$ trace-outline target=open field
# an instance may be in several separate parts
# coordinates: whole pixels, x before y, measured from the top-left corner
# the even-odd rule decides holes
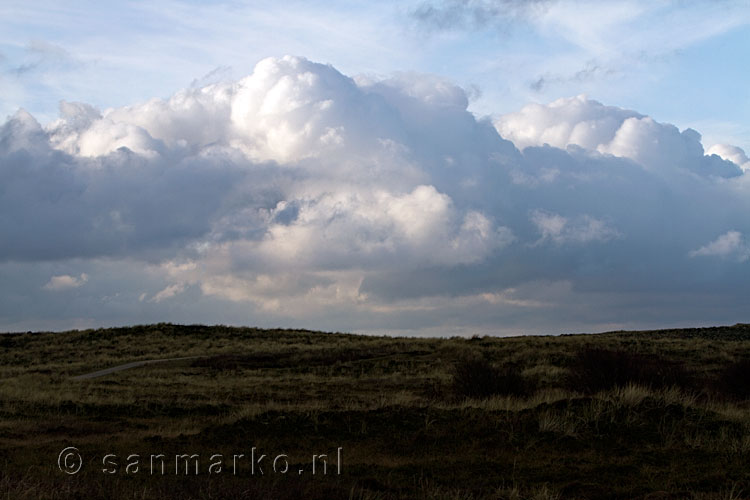
[[[107,498],[335,498],[376,499],[569,498],[750,499],[750,357],[750,325],[695,329],[536,337],[453,339],[386,338],[302,331],[162,324],[60,333],[0,334],[0,499]],[[143,365],[83,381],[72,378],[125,363],[166,358],[191,358]],[[77,455],[62,456],[60,466],[79,472],[69,475],[57,465],[61,450],[73,446]]]

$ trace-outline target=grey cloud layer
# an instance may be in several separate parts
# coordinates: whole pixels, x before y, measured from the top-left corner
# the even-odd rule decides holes
[[[7,307],[0,309],[1,324],[22,324],[46,303],[64,315],[107,323],[142,314],[218,322],[225,316],[246,324],[271,321],[341,329],[449,329],[505,330],[509,325],[539,329],[568,325],[622,325],[651,305],[664,301],[664,317],[652,310],[643,321],[674,321],[683,310],[672,302],[678,291],[691,311],[738,311],[730,298],[747,292],[749,182],[747,156],[735,146],[715,145],[706,156],[697,132],[660,123],[647,116],[578,97],[530,107],[494,120],[478,119],[467,111],[467,93],[450,83],[431,76],[404,74],[383,80],[346,77],[333,68],[297,57],[261,60],[251,75],[237,82],[183,90],[169,99],[101,111],[82,103],[62,103],[60,119],[43,127],[22,110],[0,127],[0,270]],[[38,271],[26,276],[36,285],[19,287],[19,268],[33,263]],[[706,293],[729,298],[721,308],[707,309]],[[58,306],[73,293],[80,309]]]

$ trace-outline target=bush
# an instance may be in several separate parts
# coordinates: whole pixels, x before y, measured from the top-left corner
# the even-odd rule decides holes
[[[570,389],[586,393],[592,393],[633,384],[654,388],[674,386],[689,387],[693,386],[693,378],[680,364],[655,356],[616,350],[611,350],[599,348],[588,348],[579,352],[571,368],[567,384]]]
[[[506,366],[501,369],[495,367],[482,357],[472,357],[461,360],[454,365],[453,383],[455,392],[458,396],[474,398],[485,398],[495,395],[525,396],[530,392],[531,386],[520,374],[518,368],[511,366]]]
[[[743,400],[750,399],[750,359],[744,359],[730,364],[721,371],[716,379],[715,388],[719,393],[730,398]]]

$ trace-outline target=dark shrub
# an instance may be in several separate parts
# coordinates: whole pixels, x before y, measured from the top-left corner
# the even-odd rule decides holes
[[[693,378],[684,368],[681,364],[655,356],[616,350],[597,348],[588,348],[579,352],[571,367],[567,385],[570,389],[587,393],[591,393],[626,385],[630,383],[656,388],[672,386],[691,387],[693,383]]]
[[[442,401],[451,396],[451,388],[437,380],[429,380],[422,385],[421,395],[423,396],[431,401]]]
[[[528,394],[531,388],[529,383],[520,375],[519,369],[513,366],[507,366],[503,368],[494,367],[483,357],[472,357],[461,360],[454,365],[453,383],[455,392],[459,397],[485,398],[495,395],[504,395],[523,396]]]
[[[716,379],[715,388],[720,394],[730,398],[743,400],[750,399],[750,359],[744,359],[730,364],[721,371]]]

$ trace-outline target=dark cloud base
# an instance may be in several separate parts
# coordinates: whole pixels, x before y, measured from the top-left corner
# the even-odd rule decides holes
[[[729,160],[747,156],[730,146],[714,149],[725,157],[705,154],[697,132],[659,123],[644,115],[577,97],[529,107],[491,122],[468,113],[466,92],[450,83],[430,76],[404,75],[380,81],[346,77],[331,67],[289,57],[262,61],[251,75],[240,81],[184,90],[169,98],[103,112],[81,103],[62,103],[60,120],[44,126],[22,110],[0,127],[0,329],[62,328],[162,321],[294,326],[335,330],[429,334],[538,333],[747,321],[741,297],[748,297],[748,179],[741,167]]]

